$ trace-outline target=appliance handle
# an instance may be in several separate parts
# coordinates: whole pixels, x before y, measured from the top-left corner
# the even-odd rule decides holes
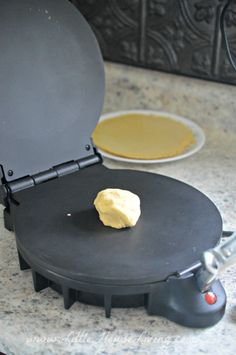
[[[234,232],[231,237],[227,238],[225,242],[221,243],[214,248],[210,249],[203,253],[201,261],[201,266],[198,270],[196,274],[197,283],[198,287],[201,292],[205,292],[209,290],[214,281],[218,279],[219,273],[223,271],[230,266],[236,262],[236,232]]]

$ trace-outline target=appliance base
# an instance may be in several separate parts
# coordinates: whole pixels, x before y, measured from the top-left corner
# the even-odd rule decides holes
[[[9,231],[14,231],[13,220],[12,222],[12,217],[9,210],[6,207],[3,212],[4,223],[4,227]]]
[[[194,273],[187,273],[186,275],[179,277],[175,275],[171,276],[166,280],[144,285],[122,285],[116,286],[88,284],[67,278],[58,274],[48,272],[35,265],[30,265],[31,263],[18,250],[20,270],[32,269],[33,282],[35,291],[38,292],[48,287],[50,287],[59,293],[63,295],[65,309],[69,309],[76,301],[105,308],[105,314],[108,319],[111,315],[111,307],[125,308],[136,307],[145,307],[147,311],[148,315],[155,315],[162,316],[170,320],[187,327],[198,328],[204,328],[212,326],[219,322],[224,315],[226,302],[226,295],[224,289],[218,280],[213,285],[211,291],[216,295],[217,299],[215,304],[208,304],[205,299],[205,295],[198,291],[196,283],[196,279]]]

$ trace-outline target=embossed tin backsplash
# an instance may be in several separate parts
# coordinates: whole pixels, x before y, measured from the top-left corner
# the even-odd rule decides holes
[[[99,42],[105,59],[159,70],[229,83],[236,84],[236,75],[227,58],[223,47],[219,23],[219,17],[226,0],[70,0],[75,4],[91,25]],[[236,7],[234,3],[229,9],[226,19],[226,25],[232,54],[236,59]]]

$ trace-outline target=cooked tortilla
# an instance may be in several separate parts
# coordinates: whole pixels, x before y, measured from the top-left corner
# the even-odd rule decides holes
[[[133,114],[127,114],[102,121],[97,125],[93,133],[92,137],[95,145],[104,151],[113,155],[132,159],[149,160],[154,160],[178,156],[185,151],[189,146],[195,143],[195,139],[191,130],[184,124],[168,117],[155,115]]]

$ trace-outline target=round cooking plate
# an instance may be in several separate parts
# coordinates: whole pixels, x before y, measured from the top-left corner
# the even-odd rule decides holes
[[[175,271],[180,271],[199,260],[201,253],[207,249],[216,245],[221,235],[222,229],[222,222],[219,212],[211,201],[204,195],[190,186],[173,179],[159,175],[128,170],[109,170],[100,165],[96,165],[64,177],[15,194],[14,198],[21,204],[13,210],[15,229],[18,247],[27,260],[46,269],[76,280],[105,284],[136,284],[152,282],[163,280]],[[98,192],[105,188],[116,188],[127,189],[139,195],[141,202],[142,213],[140,219],[134,228],[118,230],[103,226],[92,203]]]

